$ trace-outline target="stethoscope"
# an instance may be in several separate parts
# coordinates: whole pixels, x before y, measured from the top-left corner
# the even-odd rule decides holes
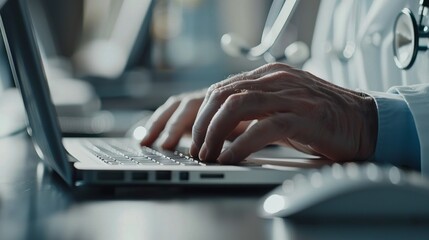
[[[299,64],[305,61],[309,57],[310,53],[308,46],[304,43],[299,41],[293,43],[286,48],[284,53],[281,57],[276,57],[271,54],[270,51],[276,42],[285,26],[287,25],[290,19],[300,0],[274,0],[272,4],[265,24],[260,43],[253,47],[248,47],[244,40],[234,34],[228,33],[223,35],[221,39],[221,46],[225,52],[232,56],[241,56],[251,60],[257,60],[263,58],[266,62],[285,61],[294,64]]]
[[[256,60],[264,58],[266,62],[271,62],[284,60],[294,63],[303,63],[309,56],[309,48],[305,43],[299,42],[293,43],[286,48],[284,55],[280,57],[276,57],[271,54],[270,50],[278,39],[282,30],[290,20],[291,16],[299,2],[298,0],[275,0],[272,5],[269,12],[260,43],[256,46],[252,47],[248,47],[242,39],[229,33],[222,36],[221,41],[221,45],[225,52],[233,56],[243,56],[250,60]],[[393,46],[394,60],[397,67],[404,70],[410,69],[413,65],[417,57],[418,51],[427,51],[429,44],[429,26],[423,21],[429,14],[429,0],[420,0],[419,17],[418,23],[412,11],[408,8],[403,9],[398,15],[394,24],[394,33]],[[350,59],[354,51],[343,51],[345,60]],[[277,18],[275,15],[278,11]],[[280,12],[278,10],[281,5]]]
[[[394,61],[398,68],[406,70],[412,67],[417,57],[418,52],[428,50],[429,29],[428,22],[424,22],[424,19],[427,18],[429,11],[429,0],[420,0],[419,17],[419,22],[417,23],[415,16],[409,8],[405,8],[398,15],[394,24],[394,37],[393,41]]]

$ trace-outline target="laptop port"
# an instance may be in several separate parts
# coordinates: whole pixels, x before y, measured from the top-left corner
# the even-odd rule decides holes
[[[132,179],[138,181],[147,181],[149,177],[149,176],[148,172],[140,171],[132,173]]]
[[[182,181],[188,181],[189,179],[189,172],[180,172],[179,175],[179,179]]]
[[[200,178],[203,179],[222,179],[224,178],[224,174],[222,173],[202,173],[201,175],[200,173]]]
[[[168,181],[171,180],[171,175],[172,177],[171,171],[157,171],[155,177],[156,175],[156,180],[164,181]]]
[[[124,172],[120,171],[101,171],[97,173],[97,176],[98,180],[105,181],[122,181],[124,178]]]

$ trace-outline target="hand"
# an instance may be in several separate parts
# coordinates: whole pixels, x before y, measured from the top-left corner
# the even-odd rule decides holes
[[[255,70],[235,76],[213,85],[208,90],[195,121],[192,131],[193,144],[190,150],[191,155],[196,156],[205,161],[216,161],[229,164],[242,160],[250,154],[273,142],[293,147],[299,150],[319,155],[337,161],[363,160],[369,158],[374,152],[377,133],[377,116],[375,104],[372,98],[364,96],[360,93],[339,87],[321,79],[307,72],[296,69],[284,64],[275,63],[266,65]],[[241,121],[258,120],[255,124],[249,126],[247,130],[235,139],[228,148],[221,152],[224,141],[231,132]]]
[[[167,101],[152,114],[146,125],[147,132],[145,137],[142,140],[140,144],[148,146],[153,145],[155,141],[159,139],[159,143],[163,149],[174,149],[185,134],[190,133],[197,114],[208,89],[201,90],[170,97]],[[237,128],[231,134],[228,139],[233,139],[244,131],[249,123],[244,122],[239,124]]]

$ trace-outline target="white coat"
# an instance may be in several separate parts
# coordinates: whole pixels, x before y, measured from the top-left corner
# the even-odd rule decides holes
[[[414,119],[420,144],[421,171],[424,175],[429,176],[429,52],[419,52],[417,59],[412,68],[406,71],[397,68],[393,59],[393,27],[395,19],[402,9],[406,7],[410,8],[418,19],[419,13],[419,1],[415,0],[324,0],[321,4],[312,43],[312,58],[304,65],[305,69],[322,78],[338,85],[353,89],[361,89],[365,91],[372,91],[389,92],[401,95],[406,101]]]

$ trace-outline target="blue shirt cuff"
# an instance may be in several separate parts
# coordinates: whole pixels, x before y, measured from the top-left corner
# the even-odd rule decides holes
[[[377,142],[373,161],[381,163],[389,163],[397,166],[410,168],[420,170],[420,144],[413,116],[405,100],[398,94],[389,93],[369,92],[368,94],[373,97],[376,103],[378,114],[378,129]]]

